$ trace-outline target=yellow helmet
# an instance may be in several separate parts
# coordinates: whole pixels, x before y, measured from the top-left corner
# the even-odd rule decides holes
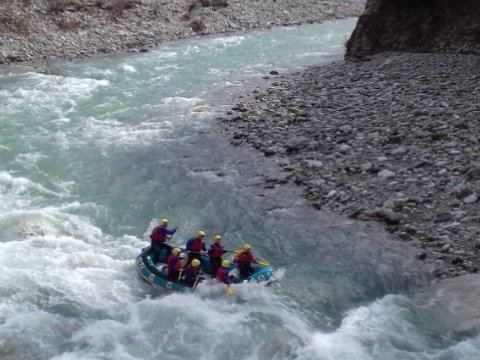
[[[226,259],[222,261],[221,266],[224,268],[228,268],[230,264],[229,260],[226,260]]]
[[[191,264],[193,267],[197,267],[200,266],[200,261],[197,259],[193,259],[191,263]]]
[[[244,244],[243,246],[243,250],[246,251],[250,250],[251,248],[252,247],[248,244]]]
[[[160,220],[159,223],[161,226],[164,226],[168,224],[168,220],[164,218]]]
[[[175,248],[172,250],[172,254],[177,255],[181,252],[181,249],[179,248]]]
[[[199,237],[205,237],[205,232],[201,230],[199,230],[198,232],[197,230],[196,236]]]
[[[214,236],[213,239],[215,243],[217,243],[221,241],[222,237],[218,234]]]

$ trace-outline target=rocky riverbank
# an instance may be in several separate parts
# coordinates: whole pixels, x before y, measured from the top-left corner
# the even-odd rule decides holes
[[[13,0],[0,4],[0,63],[6,63],[41,59],[74,58],[89,56],[98,53],[105,53],[125,51],[147,51],[163,42],[184,38],[219,33],[244,31],[259,28],[319,22],[329,19],[357,16],[362,12],[365,0],[264,0],[260,1],[256,0]]]
[[[383,222],[387,231],[397,234],[399,239],[418,248],[418,259],[435,259],[437,278],[448,278],[479,271],[480,231],[480,158],[480,121],[480,56],[470,55],[423,54],[390,54],[373,57],[367,61],[338,62],[314,68],[286,79],[273,73],[275,80],[270,88],[243,99],[223,120],[235,146],[248,143],[277,162],[283,173],[277,178],[265,178],[266,186],[272,187],[292,183],[303,187],[305,196],[314,207],[365,221],[371,220]]]

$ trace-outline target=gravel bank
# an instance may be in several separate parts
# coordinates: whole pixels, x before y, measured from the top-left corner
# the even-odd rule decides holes
[[[318,22],[330,19],[357,16],[362,12],[365,0],[283,0],[94,0],[13,0],[0,4],[0,63],[36,60],[46,57],[51,59],[84,57],[99,53],[105,53],[125,51],[146,51],[163,42],[190,37],[219,33],[244,31],[258,28]]]
[[[442,279],[477,272],[480,267],[478,256],[480,249],[480,143],[480,57],[471,55],[411,54],[378,55],[364,62],[340,62],[314,68],[286,79],[278,75],[267,91],[257,92],[233,108],[223,120],[235,146],[248,143],[278,163],[282,176],[266,179],[266,186],[282,186],[285,182],[303,186],[305,196],[316,208],[367,221],[371,220],[383,222],[387,231],[397,234],[399,239],[418,247],[418,259],[434,259],[436,264],[435,276]]]

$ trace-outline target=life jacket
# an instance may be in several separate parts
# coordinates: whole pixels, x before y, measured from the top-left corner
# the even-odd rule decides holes
[[[172,254],[173,255],[170,255],[167,261],[167,264],[169,272],[173,272],[178,271],[182,268],[181,261],[180,257]]]
[[[163,230],[167,228],[161,225],[154,228],[150,236],[150,239],[154,242],[162,242],[162,243],[166,241],[166,232]]]
[[[185,281],[193,283],[196,279],[200,271],[199,267],[193,267],[192,265],[188,265],[186,269],[185,270]]]
[[[222,282],[226,284],[228,284],[230,283],[229,278],[229,270],[222,267],[220,267],[217,271],[216,273],[216,277],[217,281]]]
[[[255,262],[255,258],[254,258],[252,253],[248,251],[242,251],[235,256],[234,263],[236,263],[237,264],[239,268],[244,267],[250,267],[252,262]]]
[[[194,238],[188,241],[186,247],[188,251],[199,252],[205,247],[202,239],[198,237],[196,238]]]
[[[222,256],[224,247],[223,245],[216,243],[215,243],[210,246],[208,253],[208,254],[210,258],[219,258]]]

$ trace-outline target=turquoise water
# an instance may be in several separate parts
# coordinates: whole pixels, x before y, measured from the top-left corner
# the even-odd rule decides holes
[[[344,44],[355,24],[352,20],[236,35],[175,42],[148,53],[122,55],[53,64],[54,76],[24,65],[0,69],[0,209],[0,359],[239,359],[474,359],[480,348],[478,338],[459,338],[410,294],[429,280],[428,269],[417,265],[413,251],[391,240],[380,230],[313,210],[306,205],[298,189],[287,187],[265,189],[262,178],[277,171],[275,165],[248,147],[233,147],[216,118],[226,112],[240,95],[268,85],[270,80],[261,79],[274,69],[284,75],[310,65],[343,58]],[[179,246],[199,228],[206,230],[209,241],[217,231],[223,235],[227,248],[238,248],[245,240],[251,244],[257,257],[268,259],[283,276],[277,287],[263,288],[251,284],[237,287],[229,298],[221,288],[200,287],[196,294],[180,295],[152,289],[137,277],[133,259],[146,244],[148,231],[161,216],[181,228],[171,241]]]

